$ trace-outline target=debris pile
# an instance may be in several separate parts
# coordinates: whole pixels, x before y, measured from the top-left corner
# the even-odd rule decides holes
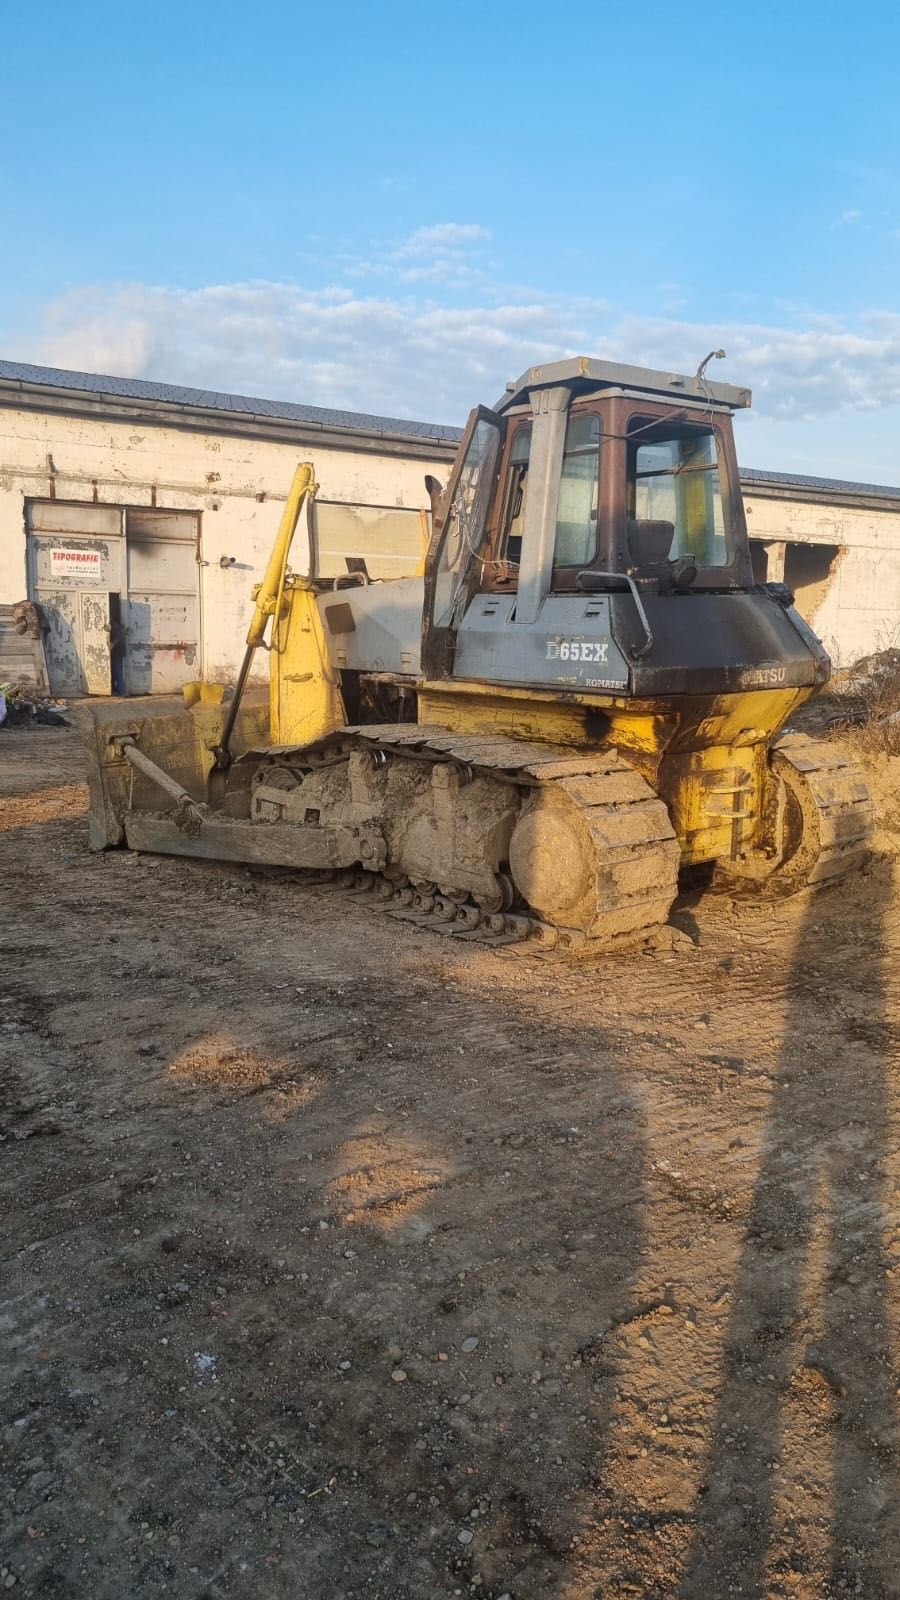
[[[900,649],[891,647],[868,655],[834,675],[831,690],[843,710],[845,721],[857,723],[882,722],[895,719],[900,707]]]
[[[66,704],[17,684],[1,684],[0,689],[0,726],[7,728],[25,728],[43,725],[69,727],[70,723],[63,713],[68,709]]]
[[[891,647],[865,655],[848,667],[837,670],[824,690],[803,704],[792,716],[785,730],[817,735],[828,734],[853,736],[857,749],[871,755],[900,755],[900,649]]]
[[[832,682],[834,690],[844,696],[856,698],[866,705],[875,708],[881,707],[888,701],[895,702],[900,701],[900,649],[892,647],[862,657],[850,666],[835,673]]]
[[[12,604],[0,604],[0,723],[11,720],[6,702],[16,698],[19,692],[31,702],[50,698],[50,685],[44,643],[48,628],[45,613],[37,603],[25,600]]]

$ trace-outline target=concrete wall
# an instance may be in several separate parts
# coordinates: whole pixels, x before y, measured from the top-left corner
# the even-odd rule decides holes
[[[900,500],[877,509],[760,496],[747,489],[744,496],[750,539],[780,544],[836,547],[838,552],[824,581],[816,581],[805,595],[803,586],[797,588],[798,606],[826,645],[836,666],[845,666],[873,651],[900,644]],[[769,578],[779,577],[770,564]]]
[[[297,461],[313,459],[320,486],[317,520],[322,572],[329,575],[346,570],[343,555],[365,555],[372,576],[400,576],[415,571],[431,526],[424,477],[430,471],[445,482],[449,471],[447,451],[431,460],[319,444],[312,447],[262,439],[28,410],[0,406],[0,603],[26,597],[25,499],[47,498],[200,511],[200,589],[204,676],[212,678],[232,677],[240,659],[249,613],[251,585],[261,577]],[[304,570],[300,529],[293,562],[295,570]],[[234,556],[236,565],[222,569],[220,558]],[[268,668],[263,655],[257,673],[264,677]]]

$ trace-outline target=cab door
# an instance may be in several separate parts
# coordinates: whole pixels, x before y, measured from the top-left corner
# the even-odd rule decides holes
[[[504,421],[487,407],[477,407],[470,415],[441,508],[440,519],[434,530],[426,564],[422,644],[422,668],[426,679],[446,678],[452,674],[455,638],[470,595],[472,570],[483,548],[489,512],[497,480]]]

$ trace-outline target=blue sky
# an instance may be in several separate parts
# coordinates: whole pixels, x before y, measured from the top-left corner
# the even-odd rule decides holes
[[[340,5],[157,0],[153,7],[90,0],[0,0],[6,61],[0,108],[0,353],[16,358],[454,423],[534,361],[575,351],[692,369],[713,345],[729,351],[716,374],[754,388],[755,412],[739,425],[745,464],[900,484],[900,9],[883,3],[678,6],[667,3],[495,3]]]

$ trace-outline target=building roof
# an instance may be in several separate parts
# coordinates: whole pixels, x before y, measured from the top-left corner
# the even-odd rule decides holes
[[[461,429],[443,425],[312,406],[143,380],[73,371],[0,359],[0,390],[8,385],[57,389],[99,397],[109,397],[231,414],[242,414],[249,418],[278,420],[330,428],[456,444],[461,436]]]
[[[750,489],[757,487],[763,490],[768,486],[810,492],[817,496],[842,495],[875,499],[900,500],[900,486],[878,485],[784,472],[742,468],[740,474],[742,485]]]
[[[217,412],[224,422],[242,420],[259,432],[266,422],[399,441],[412,441],[421,448],[434,443],[442,453],[450,452],[460,440],[463,430],[457,427],[300,404],[149,381],[74,371],[0,359],[0,394],[12,392],[35,395],[54,391],[100,404],[105,400],[146,404],[166,412],[194,412],[211,424]],[[900,501],[900,486],[879,485],[741,467],[741,483],[746,491],[788,497],[790,493],[817,500]]]

